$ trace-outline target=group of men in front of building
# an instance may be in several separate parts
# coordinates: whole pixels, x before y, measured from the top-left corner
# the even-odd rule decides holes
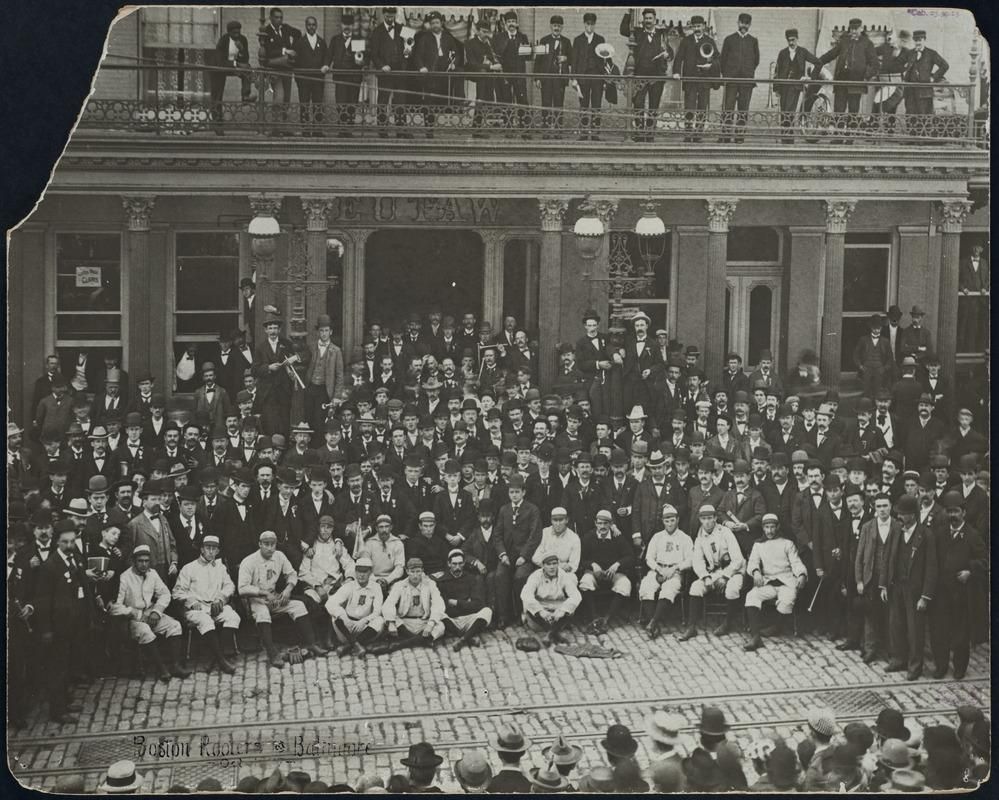
[[[123,652],[116,640],[127,639],[164,680],[187,675],[180,644],[184,627],[196,632],[220,669],[233,672],[230,633],[250,619],[273,667],[285,663],[270,631],[274,617],[291,617],[298,645],[285,657],[324,656],[336,641],[342,655],[428,644],[450,633],[457,649],[475,645],[484,630],[522,623],[557,645],[572,622],[603,634],[637,594],[642,622],[652,639],[685,616],[680,641],[696,636],[712,598],[725,605],[721,634],[749,627],[748,651],[757,650],[768,628],[816,629],[914,679],[922,673],[923,636],[929,630],[937,677],[965,675],[971,642],[980,638],[987,606],[989,485],[981,404],[988,387],[951,388],[942,380],[916,307],[912,325],[897,332],[878,317],[859,362],[872,395],[856,398],[847,417],[832,389],[819,405],[786,391],[769,352],[758,354],[759,369],[747,376],[735,352],[715,384],[699,369],[697,348],[672,343],[639,312],[624,340],[607,338],[594,311],[584,314],[584,335],[563,353],[556,393],[543,396],[535,385],[537,356],[511,316],[497,336],[466,313],[460,324],[436,311],[391,333],[373,323],[361,358],[345,377],[329,319],[322,317],[302,375],[310,414],[289,424],[290,407],[273,403],[271,379],[290,380],[280,319],[268,317],[233,405],[218,378],[220,363],[204,364],[195,412],[169,413],[150,375],[139,375],[124,413],[108,400],[122,372],[116,363],[73,394],[53,357],[39,382],[42,395],[30,431],[8,423],[8,619],[18,697],[35,698],[36,675],[46,675],[51,716],[68,720],[70,671],[93,674]],[[604,390],[615,384],[629,413],[620,416]],[[221,341],[219,362],[233,358],[232,342]],[[395,369],[408,362],[407,377],[393,380]],[[777,626],[764,619],[774,603]]]
[[[272,121],[287,123],[293,77],[297,85],[303,136],[323,136],[323,123],[332,121],[344,136],[364,112],[359,103],[364,73],[372,70],[377,76],[377,124],[384,127],[392,117],[399,137],[412,138],[409,126],[417,109],[432,130],[443,107],[464,103],[464,72],[473,73],[476,96],[473,129],[482,129],[486,113],[512,127],[547,129],[546,139],[563,128],[566,88],[574,89],[579,101],[579,135],[585,139],[599,139],[602,103],[617,104],[620,69],[614,63],[614,50],[596,30],[597,13],[582,14],[583,32],[571,40],[563,34],[564,15],[554,13],[549,20],[550,29],[534,46],[520,29],[516,11],[505,11],[496,26],[491,18],[480,18],[468,40],[461,43],[447,28],[439,11],[427,13],[419,30],[406,28],[395,7],[385,7],[364,40],[360,21],[348,12],[341,16],[341,32],[325,41],[314,16],[306,17],[304,32],[284,23],[281,9],[271,8],[268,23],[259,30],[259,62],[274,93]],[[752,14],[739,13],[736,29],[717,46],[702,15],[691,16],[688,33],[679,28],[675,51],[654,9],[644,8],[639,22],[626,13],[619,30],[634,45],[623,74],[642,79],[629,84],[635,140],[652,141],[666,79],[682,80],[685,141],[699,141],[704,129],[712,91],[723,86],[722,141],[743,141],[760,57],[759,42],[750,32]],[[799,45],[798,29],[786,29],[787,46],[777,54],[774,76],[784,142],[790,141],[804,91],[804,112],[811,111],[819,83],[805,84],[811,65],[817,73],[826,64],[833,64],[831,79],[856,84],[834,86],[834,113],[856,115],[872,80],[887,84],[876,91],[874,115],[889,115],[893,127],[903,100],[907,116],[933,115],[933,84],[943,80],[950,66],[938,52],[926,47],[926,31],[900,31],[897,38],[876,48],[864,32],[862,20],[854,18],[830,50],[818,57]],[[238,22],[231,21],[216,47],[218,67],[211,80],[216,133],[223,134],[221,102],[227,75],[239,77],[243,102],[252,100],[249,47]],[[536,123],[528,125],[528,64],[532,64],[543,107]],[[326,119],[325,76],[332,72],[335,89],[336,119]],[[858,116],[842,117],[836,126],[854,132],[862,125]],[[290,136],[291,127],[277,124],[274,133]]]

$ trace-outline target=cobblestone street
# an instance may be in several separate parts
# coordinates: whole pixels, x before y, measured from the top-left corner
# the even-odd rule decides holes
[[[652,643],[631,623],[601,639],[624,654],[617,659],[579,659],[548,651],[527,654],[513,648],[519,629],[483,636],[483,646],[454,654],[445,642],[434,651],[409,650],[376,657],[312,660],[280,671],[267,666],[262,652],[243,653],[236,676],[206,673],[203,659],[193,677],[168,683],[104,677],[76,695],[85,707],[78,725],[58,727],[37,714],[8,744],[13,773],[30,788],[51,789],[59,776],[79,772],[91,785],[112,760],[134,758],[150,791],[164,791],[175,782],[190,786],[212,774],[228,787],[244,774],[264,775],[276,767],[305,770],[322,781],[353,783],[362,771],[395,772],[410,743],[427,739],[446,757],[441,777],[444,786],[454,786],[450,763],[469,747],[482,747],[504,721],[516,720],[536,744],[526,759],[540,766],[540,748],[560,732],[585,748],[581,772],[603,760],[599,742],[612,721],[630,725],[642,743],[638,760],[647,763],[642,721],[650,708],[669,706],[686,716],[692,733],[703,703],[720,705],[733,726],[732,736],[744,746],[771,728],[794,742],[802,737],[805,713],[815,705],[829,705],[842,720],[871,721],[885,705],[899,708],[922,725],[953,721],[955,707],[964,703],[990,707],[990,647],[977,647],[965,680],[905,682],[904,673],[885,674],[881,665],[864,666],[857,653],[841,653],[825,639],[771,640],[756,654],[742,653],[742,636],[701,636],[682,645],[670,634]],[[241,644],[253,651],[249,636]]]

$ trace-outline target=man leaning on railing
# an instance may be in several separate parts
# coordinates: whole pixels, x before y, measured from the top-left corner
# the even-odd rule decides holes
[[[863,22],[858,18],[854,18],[849,21],[847,34],[841,37],[835,46],[819,58],[819,66],[835,61],[833,77],[834,81],[857,82],[866,82],[877,76],[879,69],[878,58],[873,44],[863,30]],[[861,99],[868,91],[868,86],[858,85],[835,86],[833,90],[834,102],[834,112],[839,115],[847,111],[851,116],[848,124],[840,117],[837,121],[837,127],[856,130],[859,124],[858,118]]]
[[[818,59],[809,51],[798,44],[799,31],[792,27],[784,32],[787,46],[778,53],[774,76],[780,111],[780,125],[783,134],[794,126],[802,90],[802,81],[807,79],[807,64],[818,65]],[[783,135],[781,142],[786,144],[793,143],[793,137]]]
[[[258,39],[260,44],[259,59],[260,65],[271,72],[268,78],[273,95],[271,119],[274,123],[288,123],[288,105],[291,100],[292,72],[296,56],[294,45],[300,34],[296,28],[283,24],[283,11],[278,8],[271,8],[269,18],[269,24],[259,30]],[[274,128],[271,133],[277,136],[290,136],[293,132],[286,126]]]
[[[222,124],[223,118],[222,101],[228,76],[237,76],[241,82],[241,99],[245,102],[254,102],[257,96],[252,92],[248,44],[246,37],[241,34],[241,24],[235,20],[230,20],[226,27],[227,32],[221,36],[215,48],[215,66],[219,69],[209,72],[210,95],[213,120],[215,124],[214,129],[217,135],[223,135]],[[235,71],[226,71],[232,67]]]

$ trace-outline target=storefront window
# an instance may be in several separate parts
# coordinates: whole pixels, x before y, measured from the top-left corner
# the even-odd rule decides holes
[[[884,314],[888,307],[889,287],[891,272],[891,238],[889,233],[847,233],[844,255],[843,314],[841,360],[841,370],[854,372],[853,352],[858,340],[869,332],[868,320],[873,313]]]
[[[58,234],[56,240],[56,347],[77,348],[91,348],[96,347],[120,349],[122,324],[121,311],[121,238],[119,234]]]
[[[240,279],[239,234],[234,232],[176,233],[174,276],[174,357],[177,364],[188,350],[198,366],[215,352],[219,334],[238,327],[240,308],[239,283]],[[197,374],[189,378],[179,378],[176,392],[192,391],[199,383]]]

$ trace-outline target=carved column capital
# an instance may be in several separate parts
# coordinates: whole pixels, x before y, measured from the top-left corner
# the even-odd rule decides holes
[[[856,207],[857,200],[853,199],[846,199],[842,200],[825,200],[826,214],[826,233],[846,234],[847,226],[849,219]]]
[[[707,210],[709,231],[715,233],[728,233],[729,226],[738,204],[738,199],[732,198],[710,198],[705,200],[705,205]]]
[[[541,224],[542,231],[549,231],[560,232],[562,229],[564,217],[568,209],[568,200],[558,197],[539,197],[538,201]]]
[[[604,225],[605,230],[609,231],[619,205],[619,198],[602,198],[594,201],[593,204],[597,215]]]
[[[971,210],[972,206],[971,201],[964,199],[941,201],[938,204],[940,214],[939,230],[944,233],[958,233],[962,231],[964,221]]]
[[[143,232],[150,230],[150,219],[156,198],[152,195],[133,195],[122,197],[122,204],[128,216],[128,231]]]
[[[263,193],[255,193],[249,195],[249,202],[252,210],[255,216],[270,216],[276,218],[278,217],[283,197],[278,195]]]
[[[308,231],[327,232],[330,216],[336,199],[330,196],[312,195],[301,195],[300,200],[306,219],[306,227]]]

